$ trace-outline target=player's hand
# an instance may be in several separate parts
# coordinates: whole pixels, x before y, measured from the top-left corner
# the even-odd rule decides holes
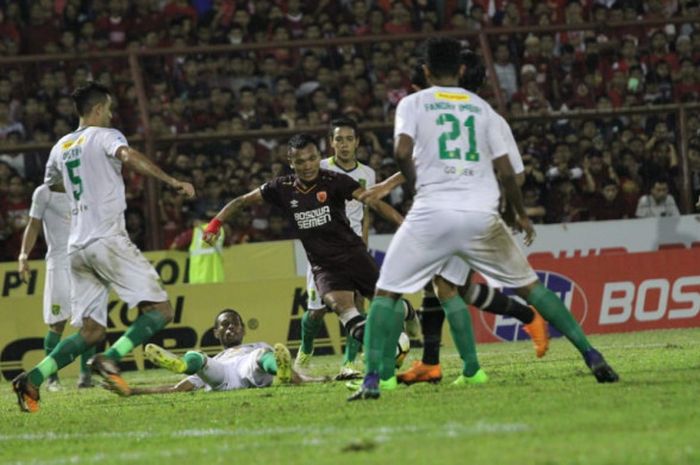
[[[519,230],[523,231],[525,234],[524,242],[526,246],[530,246],[533,242],[535,238],[536,233],[532,224],[528,217],[523,217],[519,216],[516,220]]]
[[[211,246],[215,244],[223,224],[220,220],[215,217],[209,222],[204,230],[202,238],[204,242]]]
[[[698,200],[695,206],[697,207],[695,208],[700,208],[700,197],[699,195]]]
[[[195,195],[195,191],[194,187],[191,183],[182,181],[175,181],[175,184],[173,186],[178,192],[179,194],[187,196],[189,198],[193,198]]]
[[[28,283],[30,275],[30,269],[28,263],[28,258],[26,254],[20,254],[18,261],[18,271],[20,275],[20,278],[23,283]]]
[[[389,195],[392,189],[384,183],[380,183],[366,189],[366,190],[359,195],[358,200],[365,203],[369,201],[375,200],[379,200]]]

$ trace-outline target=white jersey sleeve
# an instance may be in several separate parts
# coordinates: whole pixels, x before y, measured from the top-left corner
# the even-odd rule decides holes
[[[52,148],[49,157],[46,167],[45,172],[44,183],[48,185],[53,185],[57,184],[62,183],[62,172],[60,164],[58,162],[58,157],[60,153],[58,149],[58,144]]]
[[[350,170],[346,170],[339,166],[333,156],[325,159],[321,160],[321,168],[345,174],[357,181],[362,187],[367,188],[376,184],[376,174],[373,168],[357,161],[355,168]],[[362,225],[364,217],[365,205],[355,199],[346,201],[346,215],[353,230],[358,236],[362,237]]]
[[[493,159],[495,159],[508,154],[508,146],[503,133],[502,117],[496,113],[493,109],[489,107],[487,112],[489,121],[487,126],[488,140],[490,147],[490,153]]]
[[[399,103],[396,109],[394,131],[394,138],[397,139],[401,133],[411,137],[415,142],[416,136],[416,131],[417,125],[416,114],[414,107],[415,100],[406,98],[404,98]]]
[[[496,116],[499,121],[501,128],[502,137],[505,142],[510,163],[515,174],[518,174],[524,172],[524,167],[521,154],[511,129],[505,118],[496,113]]]
[[[43,184],[34,190],[32,197],[32,203],[30,208],[29,215],[32,219],[43,220],[45,211],[47,209],[50,197],[50,191],[48,185]]]
[[[102,144],[102,148],[108,156],[112,157],[116,157],[116,153],[119,148],[123,146],[128,146],[127,140],[123,134],[118,130],[111,128],[102,130],[100,133],[100,136],[98,140],[100,140]]]

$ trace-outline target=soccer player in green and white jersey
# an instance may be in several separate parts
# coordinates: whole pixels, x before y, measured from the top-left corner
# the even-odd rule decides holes
[[[24,232],[18,262],[19,273],[23,282],[29,282],[29,269],[28,258],[36,243],[39,233],[43,229],[44,238],[47,245],[45,278],[43,300],[43,318],[49,329],[44,339],[44,348],[47,355],[51,353],[59,342],[64,331],[66,322],[71,316],[70,289],[70,263],[68,257],[67,245],[70,232],[71,212],[69,197],[65,192],[62,185],[51,186],[43,184],[34,190],[27,226]],[[78,388],[93,387],[87,361],[95,352],[94,348],[81,354],[81,365]],[[57,373],[50,376],[47,384],[49,391],[57,391],[61,388]]]
[[[172,320],[173,310],[154,268],[130,240],[125,227],[125,188],[121,170],[123,164],[142,174],[159,179],[189,197],[194,197],[194,186],[169,176],[138,151],[130,147],[122,133],[111,128],[112,100],[108,89],[98,83],[90,82],[75,90],[73,97],[80,120],[78,129],[60,139],[52,149],[46,167],[45,183],[51,186],[61,182],[70,199],[71,223],[68,247],[71,275],[71,299],[72,325],[80,327],[80,331],[61,341],[51,353],[29,372],[21,374],[11,382],[21,410],[29,413],[39,411],[39,388],[44,380],[104,338],[106,333],[108,293],[111,287],[130,307],[139,307],[141,314],[120,338],[104,353],[91,358],[91,367],[124,396],[130,394],[130,388],[120,375],[117,362],[136,346],[142,344]]]
[[[376,173],[372,168],[358,161],[356,156],[359,140],[357,123],[349,118],[339,118],[331,121],[330,127],[329,142],[334,151],[334,155],[321,161],[321,168],[346,174],[356,180],[362,187],[367,188],[373,186],[376,181]],[[301,369],[307,367],[313,352],[313,343],[327,309],[316,288],[310,266],[307,271],[307,309],[302,318],[301,343],[295,362],[295,367]],[[368,207],[355,200],[346,201],[346,215],[353,230],[367,245],[370,219]],[[339,379],[348,379],[356,376],[360,373],[354,367],[355,358],[360,344],[354,338],[348,337]],[[357,295],[357,308],[362,309],[362,297]]]
[[[494,170],[498,172],[507,199],[515,208],[517,225],[525,232],[526,244],[533,240],[534,230],[525,213],[520,192],[494,110],[489,104],[476,95],[459,87],[461,45],[454,39],[434,38],[427,41],[425,74],[432,87],[403,98],[397,107],[394,131],[396,159],[408,185],[416,188],[417,193],[410,211],[391,242],[376,287],[376,294],[371,304],[364,335],[366,370],[363,385],[348,400],[379,398],[380,369],[384,378],[390,373],[393,351],[401,329],[399,297],[402,293],[420,291],[433,276],[438,275],[452,257],[459,257],[481,274],[516,290],[517,294],[535,307],[544,318],[567,327],[572,331],[564,331],[582,353],[585,362],[599,382],[616,382],[618,377],[599,352],[592,347],[576,322],[558,297],[542,285],[498,214],[499,190]],[[465,302],[458,294],[455,283],[444,283],[436,288],[454,340],[463,363],[462,373],[453,384],[462,385],[483,383],[488,379],[478,363],[470,317]]]

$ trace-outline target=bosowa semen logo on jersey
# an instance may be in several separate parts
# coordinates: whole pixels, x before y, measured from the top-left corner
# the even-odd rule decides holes
[[[581,287],[571,279],[563,275],[554,272],[541,270],[536,272],[541,282],[561,299],[577,321],[582,324],[586,317],[588,305],[586,296]],[[512,341],[529,339],[528,335],[524,332],[522,323],[514,318],[480,311],[479,313],[483,324],[490,330],[495,337],[504,341]],[[503,288],[503,293],[522,302],[521,298],[514,296],[514,290],[510,288]],[[549,328],[551,337],[562,337],[561,333],[550,324]]]

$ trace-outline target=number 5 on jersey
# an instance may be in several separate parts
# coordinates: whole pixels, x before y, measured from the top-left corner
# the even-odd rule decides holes
[[[78,158],[66,162],[66,166],[68,173],[69,178],[71,182],[74,187],[72,191],[75,200],[79,201],[81,196],[83,192],[83,188],[82,181],[80,177],[77,172],[80,165],[80,159]]]
[[[459,147],[449,150],[447,148],[447,142],[459,139],[461,135],[461,125],[459,120],[453,114],[444,113],[439,116],[436,121],[437,125],[441,126],[450,124],[451,128],[441,134],[439,138],[439,153],[440,159],[461,159],[461,151]],[[475,162],[479,161],[479,154],[477,150],[477,146],[475,134],[474,119],[473,115],[467,118],[462,125],[468,129],[468,135],[469,149],[465,155],[465,160]]]

